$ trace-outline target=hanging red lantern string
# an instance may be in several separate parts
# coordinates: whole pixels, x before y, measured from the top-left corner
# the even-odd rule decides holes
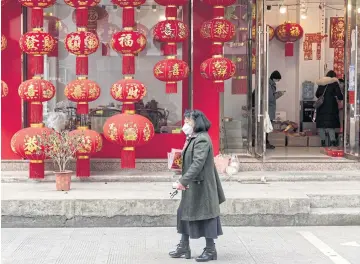
[[[135,12],[134,8],[142,5],[147,1],[145,0],[125,0],[127,1],[121,0],[111,0],[111,2],[115,5],[123,8],[123,14],[122,18],[123,28],[125,28],[129,27],[134,28],[135,26]]]
[[[87,28],[88,26],[88,18],[89,8],[95,6],[99,4],[101,0],[88,0],[84,1],[70,0],[64,0],[65,3],[70,6],[76,8],[75,15],[76,13],[76,26],[82,28]]]
[[[278,40],[282,42],[285,42],[285,56],[288,57],[293,57],[294,42],[302,38],[304,32],[302,27],[298,24],[297,23],[285,22],[277,27],[275,31],[275,35]]]
[[[209,5],[213,6],[213,14],[214,18],[221,17],[219,18],[224,18],[225,14],[225,7],[233,5],[238,1],[236,0],[201,0],[205,3]]]

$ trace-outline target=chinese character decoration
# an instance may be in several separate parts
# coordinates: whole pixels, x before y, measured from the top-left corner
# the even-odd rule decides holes
[[[152,123],[146,118],[140,115],[133,115],[124,113],[110,117],[105,123],[103,129],[105,138],[111,142],[122,146],[121,157],[121,168],[135,168],[135,147],[137,147],[148,143],[154,136],[154,128]]]
[[[2,98],[7,96],[8,94],[8,86],[5,82],[1,80],[1,96]]]
[[[134,28],[135,24],[135,12],[134,8],[142,5],[147,1],[145,0],[111,0],[111,2],[115,5],[123,8],[122,22],[122,26],[124,29],[127,28]]]
[[[123,79],[113,84],[110,90],[111,95],[115,100],[123,102],[122,112],[129,114],[135,114],[135,103],[138,102],[144,98],[146,94],[146,90],[145,86],[142,82],[132,79],[132,77],[128,77],[125,79]]]
[[[219,92],[224,92],[224,81],[231,78],[235,73],[236,66],[231,60],[223,57],[223,49],[224,43],[233,39],[235,35],[235,26],[229,21],[225,19],[225,7],[236,4],[236,0],[201,0],[205,3],[213,6],[213,19],[203,23],[200,30],[200,34],[202,38],[212,40],[212,57],[201,64],[200,69],[202,77],[213,82],[215,89]]]
[[[183,80],[187,78],[189,74],[189,69],[188,65],[185,61],[177,59],[170,58],[168,59],[162,60],[155,64],[153,71],[154,75],[157,79],[161,81],[166,82],[166,93],[176,93],[177,91],[177,82]]]
[[[294,54],[294,42],[302,38],[304,32],[302,27],[298,24],[297,23],[285,22],[277,27],[275,31],[275,35],[278,40],[282,42],[285,42],[285,56],[288,57],[292,57]]]
[[[25,128],[19,131],[14,134],[11,140],[11,148],[13,152],[22,158],[30,160],[29,171],[29,179],[44,179],[44,162],[45,158],[44,149],[41,145],[38,138],[54,133],[52,129],[46,128],[41,124],[39,127],[33,127]]]
[[[189,0],[155,0],[159,5],[166,6],[165,11],[166,20],[158,22],[153,29],[154,40],[162,43],[162,47],[163,55],[168,57],[166,59],[157,63],[154,68],[154,75],[158,80],[166,82],[166,88],[165,90],[167,94],[177,93],[177,82],[186,79],[188,75],[189,68],[186,62],[176,58],[177,52],[177,43],[181,43],[188,39],[189,35],[189,29],[187,24],[177,19],[178,16],[177,11],[178,7],[187,4]]]
[[[87,127],[84,127],[70,132],[70,136],[78,137],[80,142],[79,141],[79,146],[78,150],[76,154],[77,159],[76,166],[76,175],[79,177],[90,177],[90,156],[95,153],[101,151],[103,143],[103,140],[101,135],[95,131],[87,129]]]
[[[312,60],[313,58],[313,53],[312,46],[314,42],[316,45],[316,60],[321,60],[321,47],[322,41],[326,36],[327,35],[322,36],[320,32],[318,33],[306,33],[305,35],[305,39],[303,43],[304,59],[305,61]]]
[[[342,78],[344,74],[344,59],[345,53],[344,55],[345,37],[345,22],[344,17],[331,17],[330,20],[330,48],[334,48],[334,64],[333,68],[337,75],[337,77]]]

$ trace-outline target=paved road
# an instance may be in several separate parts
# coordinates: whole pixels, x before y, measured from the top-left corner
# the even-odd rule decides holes
[[[2,264],[116,264],[149,264],[162,263],[166,264],[185,263],[195,263],[194,259],[190,260],[169,259],[166,254],[178,240],[174,228],[96,228],[70,229],[1,229],[2,253]],[[360,227],[301,227],[265,228],[245,227],[234,228],[228,227],[224,229],[225,234],[217,242],[219,260],[212,263],[226,264],[360,264]],[[201,253],[205,241],[199,240],[191,241],[193,255],[196,256]]]

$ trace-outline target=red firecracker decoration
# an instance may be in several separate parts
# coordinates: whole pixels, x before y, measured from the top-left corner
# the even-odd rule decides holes
[[[236,0],[201,0],[205,3],[209,5],[213,6],[214,17],[224,17],[225,15],[225,7],[233,5],[238,1]]]
[[[93,7],[99,4],[100,2],[100,0],[87,0],[83,1],[73,0],[64,0],[65,3],[70,6],[76,8],[76,23],[77,27],[84,28],[86,28],[88,25],[88,11],[89,7]]]
[[[18,91],[19,95],[22,99],[31,103],[31,107],[30,122],[32,124],[39,124],[43,122],[43,107],[42,102],[49,101],[54,97],[55,93],[55,89],[54,85],[50,82],[39,78],[34,78],[23,82],[19,87]]]
[[[231,78],[234,74],[236,69],[235,64],[230,60],[226,58],[220,57],[215,57],[207,60],[202,63],[200,67],[200,71],[203,78],[213,81],[218,92],[224,92],[224,81]]]
[[[86,127],[80,127],[76,130],[70,132],[70,136],[78,136],[80,139],[80,144],[77,154],[76,176],[80,177],[90,177],[90,156],[95,153],[100,151],[102,149],[103,141],[101,135],[95,131],[90,130]]]
[[[135,74],[135,55],[136,55],[145,49],[147,41],[144,35],[136,31],[132,31],[123,30],[125,31],[120,31],[114,34],[111,41],[111,45],[114,50],[119,53],[123,54],[123,62],[122,73],[125,75],[131,74]]]
[[[223,47],[224,43],[229,41],[234,38],[235,34],[235,26],[229,21],[225,19],[220,18],[216,18],[211,20],[210,20],[203,23],[201,27],[200,32],[202,38],[211,40],[213,42],[212,49],[212,55],[222,55],[223,53]]]
[[[34,28],[39,29],[43,28],[43,24],[44,18],[43,13],[43,9],[48,8],[52,6],[56,3],[56,0],[19,0],[19,1],[24,7],[31,8],[31,26],[34,30]]]
[[[121,154],[121,168],[135,168],[135,147],[140,146],[149,142],[153,138],[154,134],[154,129],[153,125],[150,120],[140,115],[119,114],[109,118],[105,123],[103,129],[105,138],[110,141],[117,144],[121,145],[123,148]]]
[[[1,34],[1,51],[5,50],[7,47],[7,40],[5,36],[6,35]]]
[[[39,127],[33,127],[25,128],[21,130],[14,134],[11,140],[11,148],[14,153],[25,159],[30,160],[29,177],[32,179],[44,179],[44,162],[45,158],[44,149],[40,144],[39,139],[44,136],[49,135],[54,132],[48,128],[44,128],[40,125]]]
[[[189,30],[186,24],[181,21],[177,20],[165,20],[157,23],[153,29],[153,35],[155,40],[161,42],[165,43],[163,51],[165,56],[172,55],[176,55],[177,51],[177,47],[176,43],[183,42],[188,38],[189,34]]]
[[[73,54],[77,55],[76,62],[76,75],[88,75],[88,55],[95,53],[99,46],[99,41],[98,37],[94,34],[90,32],[84,31],[77,31],[67,35],[65,41],[65,46],[68,51]]]
[[[101,91],[100,86],[94,81],[93,81],[86,79],[79,79],[73,81],[66,85],[64,93],[65,93],[65,95],[70,101],[77,102],[77,113],[80,114],[88,114],[89,110],[88,102],[94,101],[95,100],[99,98]]]
[[[2,98],[7,96],[8,94],[8,86],[5,82],[1,80],[1,96]]]
[[[146,0],[111,0],[113,4],[123,8],[123,28],[131,27],[132,29],[135,25],[135,14],[134,7],[136,7],[140,6],[146,2]]]
[[[275,31],[275,35],[278,40],[282,42],[285,42],[285,57],[289,57],[293,56],[294,42],[302,38],[304,32],[302,27],[298,24],[297,23],[285,22],[277,27]]]
[[[138,102],[144,98],[146,94],[146,90],[145,86],[142,82],[132,79],[123,79],[113,84],[110,91],[111,95],[115,100],[123,102],[122,111],[124,113],[131,114],[135,114],[135,107],[134,103]]]
[[[166,82],[166,93],[176,93],[177,91],[177,82],[183,80],[187,78],[189,73],[189,68],[187,63],[181,60],[177,59],[168,59],[160,61],[156,64],[155,65],[153,71],[156,78],[161,81]]]

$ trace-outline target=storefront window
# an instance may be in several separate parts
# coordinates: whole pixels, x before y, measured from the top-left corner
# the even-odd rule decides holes
[[[150,119],[154,125],[156,133],[171,133],[177,128],[181,126],[183,109],[188,107],[186,98],[183,102],[183,90],[188,90],[189,86],[188,80],[178,83],[178,92],[174,94],[165,94],[165,83],[158,80],[154,77],[153,68],[156,63],[166,58],[161,54],[161,45],[153,40],[152,29],[158,22],[165,19],[165,8],[147,0],[147,3],[136,10],[135,15],[138,30],[147,36],[147,48],[137,56],[135,60],[136,73],[134,78],[144,83],[147,89],[147,94],[143,101],[136,104],[137,113]],[[98,6],[89,10],[89,19],[88,30],[97,33],[101,43],[97,52],[89,56],[89,79],[97,82],[101,88],[101,95],[96,101],[88,103],[90,111],[87,122],[93,130],[101,133],[103,125],[108,117],[121,112],[122,103],[113,99],[110,94],[110,89],[113,83],[123,79],[122,70],[122,56],[110,48],[110,42],[112,34],[120,30],[122,22],[122,9],[112,5],[110,0],[105,0]],[[68,118],[67,129],[75,129],[79,122],[79,116],[76,116],[76,103],[70,102],[64,95],[65,86],[70,82],[76,79],[76,56],[68,52],[65,48],[64,41],[67,33],[76,32],[75,17],[75,10],[59,0],[54,6],[45,10],[45,18],[44,29],[58,39],[58,47],[53,53],[45,57],[45,68],[44,79],[51,81],[56,86],[56,96],[50,101],[44,104],[44,120],[46,124],[48,114],[54,111],[61,111],[66,113]],[[190,45],[179,45],[178,46],[178,59],[186,59],[189,51],[182,48]],[[188,14],[184,15],[183,8],[178,8],[178,18],[187,22]]]

